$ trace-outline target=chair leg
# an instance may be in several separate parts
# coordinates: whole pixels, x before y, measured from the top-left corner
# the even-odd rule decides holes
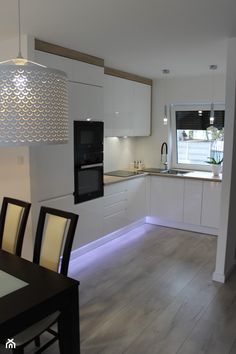
[[[41,343],[40,342],[40,336],[38,336],[34,339],[35,345],[36,347],[40,347]]]

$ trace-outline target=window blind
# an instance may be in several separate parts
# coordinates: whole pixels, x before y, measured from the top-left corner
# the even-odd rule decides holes
[[[210,126],[210,111],[205,111],[203,110],[201,116],[198,111],[176,111],[176,129],[179,130],[205,130]],[[214,122],[213,126],[220,130],[224,127],[224,118],[225,112],[222,110],[217,110],[215,111],[214,112]]]

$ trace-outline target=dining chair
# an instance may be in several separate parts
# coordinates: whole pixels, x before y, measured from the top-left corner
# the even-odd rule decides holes
[[[3,197],[3,201],[0,216],[0,249],[1,249],[21,257],[21,254],[26,225],[31,205],[30,203],[23,201],[7,197]]]
[[[68,271],[69,262],[72,245],[77,224],[79,216],[76,214],[48,207],[41,207],[37,226],[33,258],[33,262],[51,270],[58,272],[66,276]],[[12,350],[14,354],[24,354],[24,347],[34,340],[37,347],[40,347],[40,335],[46,331],[53,335],[53,337],[36,351],[36,353],[41,353],[58,339],[58,333],[50,328],[53,324],[57,323],[60,314],[59,310],[31,326],[15,336],[16,349]]]

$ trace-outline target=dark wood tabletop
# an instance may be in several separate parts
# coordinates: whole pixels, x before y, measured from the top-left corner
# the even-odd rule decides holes
[[[79,322],[79,305],[78,290],[79,282],[47,269],[21,258],[0,250],[0,270],[1,270],[27,283],[27,285],[11,293],[0,298],[0,340],[3,344],[7,338],[14,338],[15,334],[19,332],[50,314],[58,310],[61,312],[59,324],[59,329],[60,345],[62,349],[62,354],[67,353],[76,354],[80,353]]]

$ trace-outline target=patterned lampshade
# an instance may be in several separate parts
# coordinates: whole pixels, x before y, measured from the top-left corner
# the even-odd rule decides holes
[[[52,69],[24,60],[25,61],[22,66],[18,58],[16,61],[12,61],[0,64],[0,146],[25,145],[63,143],[68,142],[68,84],[66,74],[58,70]]]

